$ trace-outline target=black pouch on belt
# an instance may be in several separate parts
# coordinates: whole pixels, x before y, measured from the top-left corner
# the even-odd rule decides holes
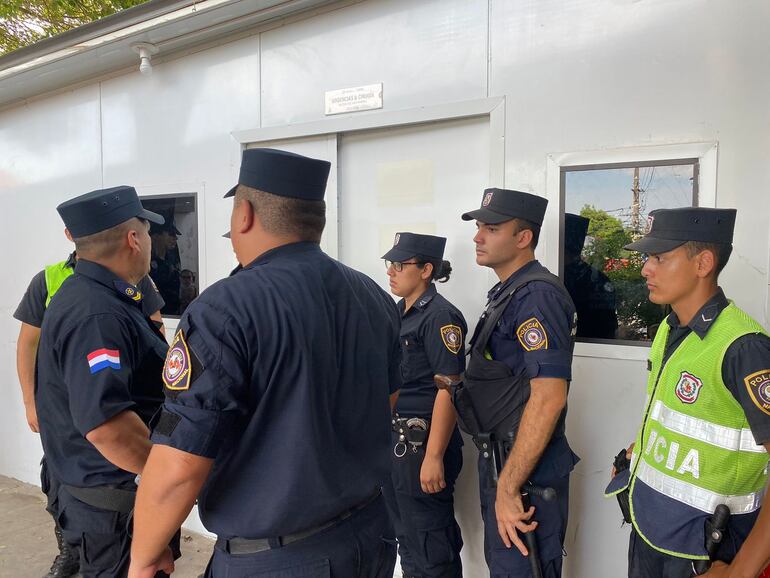
[[[615,496],[617,500],[625,523],[632,523],[629,501],[630,469],[630,461],[626,456],[627,450],[624,448],[615,456],[613,464],[615,469],[615,475],[608,486],[605,490],[605,497]]]

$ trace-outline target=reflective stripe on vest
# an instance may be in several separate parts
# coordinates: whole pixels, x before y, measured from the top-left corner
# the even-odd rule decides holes
[[[67,260],[48,266],[44,269],[47,294],[45,305],[47,308],[53,296],[58,290],[66,279],[74,273],[74,268],[69,266],[68,267],[69,260]]]
[[[759,492],[746,495],[732,496],[725,496],[676,479],[659,471],[642,460],[635,474],[637,478],[659,493],[702,511],[711,515],[719,504],[726,504],[733,515],[750,513],[760,508],[766,491],[764,488]]]
[[[739,429],[718,425],[696,417],[687,415],[667,407],[660,399],[654,402],[650,414],[650,419],[657,421],[667,429],[727,450],[766,453],[765,446],[757,445],[750,429],[746,428]]]

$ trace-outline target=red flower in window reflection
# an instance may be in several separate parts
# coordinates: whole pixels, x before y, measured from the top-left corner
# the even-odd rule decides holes
[[[628,268],[629,264],[629,258],[607,258],[604,269],[605,272],[610,271],[615,271],[624,269]]]

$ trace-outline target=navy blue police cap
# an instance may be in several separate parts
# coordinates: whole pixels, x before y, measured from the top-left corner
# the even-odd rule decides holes
[[[61,203],[56,209],[73,238],[85,237],[114,227],[134,217],[141,218],[156,224],[164,224],[164,218],[159,214],[146,210],[142,205],[135,189],[130,186],[123,185],[106,189],[95,190]]]
[[[183,235],[175,225],[174,221],[166,219],[164,216],[165,223],[161,224],[157,224],[153,223],[150,229],[150,234],[159,234],[165,232],[169,233],[170,235],[181,236]]]
[[[406,232],[400,232],[395,235],[393,247],[381,258],[391,261],[403,262],[413,257],[417,256],[437,261],[442,260],[446,243],[446,238],[436,236]]]
[[[519,191],[495,188],[489,188],[484,191],[480,208],[474,211],[467,212],[462,215],[463,221],[476,220],[486,224],[499,224],[515,218],[524,219],[538,225],[542,225],[548,201],[543,197]]]
[[[281,196],[307,200],[323,200],[331,164],[327,161],[311,158],[281,150],[265,148],[243,150],[238,183],[261,191]],[[234,196],[238,184],[226,193],[225,198]]]
[[[652,211],[648,217],[648,232],[644,237],[623,247],[628,250],[651,254],[659,254],[673,250],[689,241],[724,244],[728,245],[732,244],[735,222],[737,211],[733,209],[725,209],[694,207],[685,207],[672,209],[660,209]]]
[[[588,230],[590,219],[582,216],[570,213],[565,213],[565,225],[564,242],[565,248],[574,253],[580,253],[583,249]]]

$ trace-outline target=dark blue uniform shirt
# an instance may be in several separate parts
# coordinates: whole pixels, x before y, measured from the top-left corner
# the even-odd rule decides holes
[[[38,328],[42,326],[43,318],[46,308],[46,303],[48,296],[48,291],[45,279],[45,270],[39,272],[32,278],[24,295],[13,315],[18,320]],[[142,309],[147,316],[151,316],[163,307],[164,301],[150,276],[145,276],[137,286],[143,296],[141,303]],[[71,253],[65,265],[74,269],[76,262],[75,253]]]
[[[83,487],[133,482],[135,474],[120,469],[107,461],[85,437],[89,432],[125,410],[134,410],[147,424],[163,401],[161,374],[167,344],[153,323],[142,311],[137,288],[123,281],[101,265],[81,259],[76,265],[74,274],[63,284],[46,310],[38,349],[35,396],[42,443],[49,466],[57,479],[66,484]]]
[[[396,408],[397,413],[405,417],[420,417],[430,419],[437,391],[433,378],[435,374],[458,375],[464,372],[465,368],[464,340],[467,332],[467,325],[461,312],[436,291],[436,286],[432,283],[405,314],[405,301],[401,300],[398,305],[402,316],[400,337],[402,350],[401,372],[403,381]]]
[[[505,363],[517,376],[523,369],[530,378],[545,377],[571,379],[572,339],[576,315],[574,305],[549,283],[541,281],[533,281],[517,291],[507,306],[489,340],[488,348],[493,359]],[[503,282],[497,284],[488,294],[489,300],[513,284],[517,278],[525,272],[537,268],[544,269],[538,261],[534,260],[519,269]]]
[[[400,386],[399,314],[395,303],[374,281],[325,255],[316,243],[292,243],[267,252],[229,278],[219,281],[200,295],[184,313],[164,367],[168,398],[152,436],[153,441],[216,461],[199,498],[199,512],[206,527],[221,537],[269,538],[298,532],[328,521],[374,494],[389,476],[390,417],[389,394]]]

